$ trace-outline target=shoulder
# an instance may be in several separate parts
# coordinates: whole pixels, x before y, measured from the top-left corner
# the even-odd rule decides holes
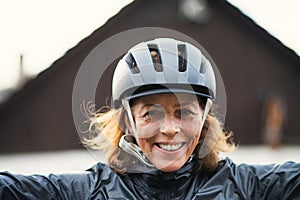
[[[235,195],[240,198],[261,199],[285,199],[289,198],[294,197],[294,195],[300,196],[300,163],[288,162],[281,164],[257,165],[242,164],[238,164],[234,163],[231,159],[227,158],[220,161],[219,166],[215,174],[211,178],[207,183],[215,184],[220,186],[220,192],[229,197]]]
[[[291,161],[280,164],[271,164],[263,165],[255,164],[257,165],[243,163],[239,164],[234,163],[230,158],[226,158],[226,159],[220,161],[219,164],[218,172],[229,171],[233,176],[249,178],[253,177],[258,180],[261,181],[269,177],[275,178],[276,177],[283,177],[292,176],[294,175],[299,176],[300,174],[300,163],[293,162]]]
[[[106,179],[113,174],[116,174],[109,166],[103,163],[101,163],[99,162],[88,169],[87,168],[86,173],[88,173],[95,177],[100,177],[104,179]]]
[[[95,192],[98,192],[97,196],[101,199],[104,195],[101,191],[101,186],[109,184],[113,186],[113,178],[115,173],[106,165],[101,163],[99,163],[82,173],[49,174],[48,176],[42,175],[33,175],[27,176],[9,173],[10,172],[0,172],[0,197],[10,199],[14,198],[19,199],[52,199],[54,195],[56,199],[89,199],[89,196],[95,195]]]
[[[93,188],[93,190],[99,190],[104,189],[111,186],[112,185],[120,179],[120,175],[117,173],[107,165],[103,163],[98,163],[93,166],[85,171],[89,180],[87,181],[91,184],[91,188]]]

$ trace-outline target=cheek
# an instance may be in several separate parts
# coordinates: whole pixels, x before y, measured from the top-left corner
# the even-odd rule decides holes
[[[151,152],[151,145],[152,147],[151,143],[152,144],[150,140],[148,139],[143,139],[137,138],[137,142],[139,147],[141,148],[144,153],[148,153]]]
[[[192,153],[197,145],[199,141],[201,133],[200,134],[201,121],[200,123],[198,119],[197,121],[194,121],[188,125],[185,131],[184,131],[186,135],[190,138],[190,142],[191,141],[187,151],[187,154],[192,154]]]
[[[192,139],[191,137],[191,142],[187,150],[187,156],[190,156],[194,151],[199,141],[200,135],[201,134],[196,134]]]
[[[149,138],[155,135],[159,132],[159,122],[156,122],[148,123],[144,121],[137,121],[136,124],[136,129],[137,133],[136,138]]]
[[[197,119],[192,120],[184,123],[183,126],[184,125],[182,130],[190,137],[193,138],[197,138],[195,137],[199,138],[200,136],[201,120],[197,118]]]

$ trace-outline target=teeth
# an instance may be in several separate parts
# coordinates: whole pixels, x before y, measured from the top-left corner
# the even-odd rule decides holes
[[[173,151],[177,150],[182,147],[183,144],[181,143],[177,144],[158,144],[159,147],[165,150],[169,151]]]

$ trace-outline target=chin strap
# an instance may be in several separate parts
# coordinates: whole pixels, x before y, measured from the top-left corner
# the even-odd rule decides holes
[[[201,134],[205,121],[207,116],[209,112],[212,105],[212,100],[208,98],[206,103],[202,118],[202,122],[200,128],[200,132]]]
[[[127,99],[123,99],[122,102],[122,104],[127,113],[128,118],[133,134],[136,135],[136,129],[134,120],[132,114],[131,109],[129,104],[129,100]]]
[[[211,99],[207,99],[207,101],[204,112],[202,118],[202,122],[204,123],[201,123],[200,132],[201,133],[206,119],[210,109],[212,105],[212,101]],[[203,153],[203,150],[202,150],[205,143],[204,141],[201,148],[202,152],[201,150],[197,156],[198,158],[202,158],[206,156],[207,155],[209,151],[204,151]],[[204,137],[208,137],[207,135]],[[199,141],[198,144],[199,146]]]
[[[146,165],[149,167],[155,167],[154,165],[150,163],[150,162],[145,156],[139,146],[129,141],[133,139],[129,137],[134,137],[131,135],[123,135],[120,140],[119,143],[119,147],[126,152],[132,155],[137,158],[141,161]]]

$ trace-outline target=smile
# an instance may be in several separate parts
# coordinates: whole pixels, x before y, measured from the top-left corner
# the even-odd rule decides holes
[[[157,144],[157,146],[164,150],[169,151],[175,151],[179,149],[183,146],[183,143],[173,144],[159,144],[161,143]]]

